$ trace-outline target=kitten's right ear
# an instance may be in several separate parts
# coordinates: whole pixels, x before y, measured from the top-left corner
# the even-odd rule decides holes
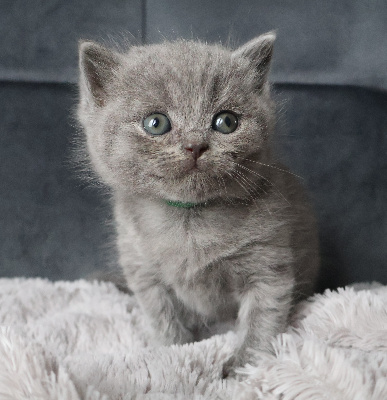
[[[79,54],[80,84],[81,96],[89,101],[91,100],[96,106],[104,106],[107,96],[107,86],[113,77],[119,65],[119,54],[116,53],[96,43],[89,41],[84,41],[79,43]]]
[[[276,34],[274,31],[270,31],[251,40],[233,52],[233,57],[237,58],[240,57],[250,60],[250,64],[257,72],[257,88],[260,89],[266,82],[270,67],[273,51],[274,42],[276,38]]]

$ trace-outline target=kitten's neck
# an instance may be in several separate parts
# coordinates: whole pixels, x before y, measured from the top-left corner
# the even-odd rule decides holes
[[[206,202],[199,203],[187,202],[174,201],[170,200],[165,200],[165,203],[169,206],[179,208],[189,209],[193,208],[202,207],[206,206]]]

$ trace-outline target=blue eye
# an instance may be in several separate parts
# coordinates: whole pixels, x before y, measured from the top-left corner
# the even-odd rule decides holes
[[[238,126],[238,120],[236,116],[236,115],[231,112],[227,111],[222,111],[214,116],[212,123],[212,129],[213,129],[220,132],[224,134],[228,134],[234,132]]]
[[[159,136],[157,135],[162,135],[170,131],[171,129],[171,125],[170,121],[166,115],[159,113],[155,113],[150,115],[143,120],[143,126],[145,130],[146,131],[152,135]]]

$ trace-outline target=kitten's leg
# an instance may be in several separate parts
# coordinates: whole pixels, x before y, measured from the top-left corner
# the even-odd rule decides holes
[[[164,345],[181,344],[193,341],[193,335],[182,323],[179,317],[182,311],[182,306],[177,304],[172,298],[171,295],[165,287],[162,284],[158,283],[157,284],[149,285],[138,290],[135,290],[135,295],[139,303],[141,308],[148,317],[155,333],[156,339]]]
[[[238,333],[244,338],[241,346],[236,355],[234,363],[234,367],[240,367],[253,360],[253,356],[249,350],[257,350],[269,352],[274,352],[271,343],[275,336],[285,330],[287,325],[293,298],[294,280],[291,272],[284,267],[273,270],[281,273],[265,277],[261,277],[254,282],[245,287],[240,294],[240,309],[238,315]]]

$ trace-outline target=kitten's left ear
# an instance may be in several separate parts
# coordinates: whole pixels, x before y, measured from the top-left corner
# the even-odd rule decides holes
[[[233,52],[232,55],[233,57],[237,58],[241,57],[250,60],[251,66],[257,70],[258,74],[258,88],[261,88],[267,80],[268,73],[270,69],[270,66],[273,52],[273,48],[274,42],[276,38],[276,34],[274,31],[270,31],[251,40]]]
[[[104,105],[108,95],[107,90],[107,86],[114,77],[115,70],[118,68],[120,62],[118,54],[96,43],[88,41],[84,41],[79,43],[79,63],[81,78],[80,86],[81,96],[86,99],[91,100],[91,102],[98,106],[102,106]]]

